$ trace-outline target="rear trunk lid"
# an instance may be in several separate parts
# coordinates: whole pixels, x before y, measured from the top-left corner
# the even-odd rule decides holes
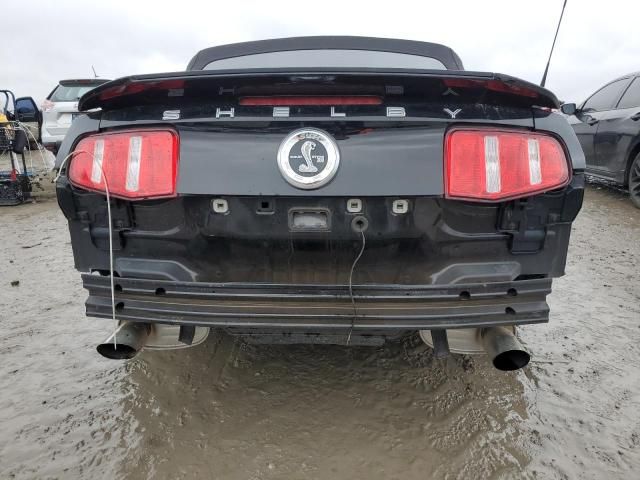
[[[43,112],[43,121],[48,132],[53,135],[65,134],[71,125],[75,117],[78,113],[78,104],[77,100],[72,102],[55,102],[53,106]]]

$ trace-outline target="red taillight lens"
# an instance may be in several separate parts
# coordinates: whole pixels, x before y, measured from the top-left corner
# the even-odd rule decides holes
[[[110,195],[127,199],[146,199],[176,196],[176,181],[179,143],[177,133],[167,130],[141,130],[139,131],[126,131],[89,136],[79,142],[70,161],[69,179],[75,186],[101,192],[105,191],[105,177]]]
[[[562,147],[556,139],[548,135],[516,131],[469,129],[451,130],[446,136],[445,145],[445,195],[449,198],[488,201],[499,201],[532,195],[564,186],[569,182],[568,162]]]

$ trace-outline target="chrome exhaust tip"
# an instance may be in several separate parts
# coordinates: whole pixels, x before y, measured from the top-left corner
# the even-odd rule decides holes
[[[151,325],[143,323],[123,321],[119,325],[117,329],[105,340],[97,346],[98,353],[108,359],[121,360],[126,360],[134,358],[144,346],[151,331]]]
[[[482,344],[486,353],[490,358],[495,368],[502,371],[510,371],[517,370],[526,366],[530,360],[530,354],[526,352],[515,336],[514,332],[512,327],[492,327],[481,330],[481,336]]]

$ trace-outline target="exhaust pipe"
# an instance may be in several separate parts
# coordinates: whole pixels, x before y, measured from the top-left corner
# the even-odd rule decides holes
[[[519,369],[524,367],[530,362],[530,355],[523,348],[515,336],[512,327],[490,327],[482,330],[480,335],[484,349],[489,357],[490,357],[495,368],[504,371],[510,371]]]
[[[144,323],[124,321],[119,324],[117,329],[105,340],[97,346],[97,351],[103,356],[110,359],[123,360],[131,359],[136,356],[145,344],[151,331],[151,325]]]

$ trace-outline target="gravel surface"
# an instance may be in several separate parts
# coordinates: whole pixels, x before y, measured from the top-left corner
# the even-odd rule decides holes
[[[535,478],[636,479],[640,468],[640,210],[634,209],[625,193],[591,184],[573,233],[566,276],[553,283],[551,323],[520,328],[520,337],[534,356],[530,366],[519,372],[496,372],[484,357],[452,357],[443,361],[434,360],[429,349],[414,338],[382,348],[349,348],[326,346],[250,346],[226,336],[213,335],[201,346],[175,352],[144,352],[129,364],[106,360],[96,354],[94,345],[112,330],[111,321],[85,318],[83,304],[86,294],[74,269],[67,225],[54,200],[0,209],[0,479],[8,479],[153,479],[338,479],[441,479]]]

